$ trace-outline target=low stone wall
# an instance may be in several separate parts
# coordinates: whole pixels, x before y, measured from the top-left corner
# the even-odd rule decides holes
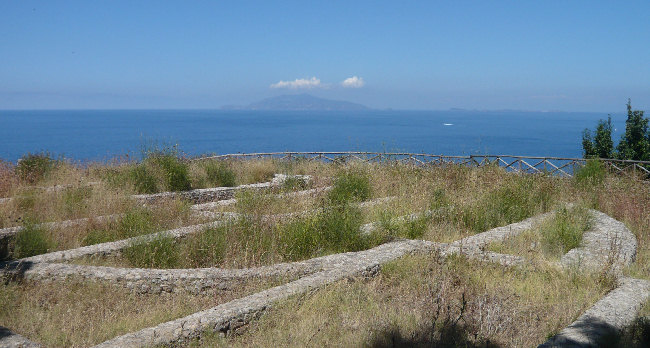
[[[348,259],[335,268],[316,273],[282,285],[239,299],[172,321],[114,338],[94,347],[138,347],[182,342],[200,335],[204,330],[211,330],[225,333],[232,332],[245,325],[279,301],[294,295],[298,295],[344,278],[359,275],[367,276],[374,275],[382,264],[394,260],[407,254],[418,252],[429,252],[433,250],[434,244],[430,242],[409,240],[388,243],[364,252],[354,253],[347,253]]]
[[[636,254],[637,242],[633,233],[621,222],[616,220],[601,212],[594,210],[589,210],[593,217],[593,228],[584,233],[581,245],[577,248],[571,250],[561,258],[561,263],[563,267],[572,268],[578,268],[591,271],[598,270],[609,267],[611,271],[617,274],[621,273],[623,267],[628,265],[635,261]]]
[[[216,221],[207,223],[183,227],[135,237],[118,241],[102,243],[78,248],[48,253],[25,258],[15,261],[9,262],[9,264],[22,263],[29,262],[33,263],[50,262],[60,262],[82,257],[95,255],[100,256],[107,256],[119,253],[123,249],[135,243],[150,241],[156,238],[163,237],[181,238],[193,233],[195,233],[207,228],[217,227],[222,225],[225,221]],[[3,263],[0,263],[0,268],[2,268]]]
[[[540,348],[563,347],[587,348],[600,346],[599,341],[608,335],[614,334],[633,323],[641,306],[648,298],[650,294],[650,281],[631,278],[619,278],[620,286],[613,290],[600,300],[566,328],[546,342],[538,346]]]
[[[39,348],[43,346],[33,342],[22,336],[15,333],[4,327],[0,326],[0,348]]]
[[[35,226],[49,229],[54,228],[65,228],[83,225],[91,222],[104,223],[116,221],[120,218],[124,216],[124,214],[111,214],[113,215],[97,216],[98,217],[84,218],[61,221],[49,222],[38,224]],[[4,228],[0,229],[0,240],[12,238],[16,234],[24,228],[24,226],[17,226],[13,227]]]
[[[295,178],[303,180],[306,182],[311,182],[311,176],[303,175],[293,175],[275,174],[272,180],[268,182],[252,184],[242,185],[234,187],[222,187],[201,189],[197,189],[188,191],[170,192],[166,192],[154,194],[150,194],[132,195],[133,198],[143,203],[151,203],[163,199],[170,199],[181,198],[192,202],[196,204],[201,203],[230,199],[234,197],[235,192],[243,190],[260,190],[269,188],[279,186],[289,178]]]
[[[110,255],[129,245],[134,239],[114,242],[37,256],[4,264],[3,276],[43,281],[58,281],[73,277],[93,281],[103,281],[119,284],[140,293],[184,292],[201,293],[227,290],[239,286],[252,279],[271,279],[275,277],[294,281],[175,320],[112,339],[97,346],[145,346],[183,342],[209,330],[227,333],[239,330],[265,310],[279,301],[341,279],[358,275],[370,276],[377,272],[382,264],[412,253],[434,253],[442,257],[460,253],[474,259],[510,266],[528,263],[523,257],[484,251],[487,244],[513,237],[551,216],[551,212],[461,239],[449,244],[415,240],[399,240],[364,251],[336,254],[298,262],[244,269],[138,269],[86,266],[49,262],[66,260],[89,255]],[[650,295],[650,281],[621,277],[619,287],[606,296],[563,331],[541,346],[588,346],[613,329],[620,329],[633,321],[640,306]],[[619,269],[633,261],[636,250],[636,241],[633,234],[621,223],[600,212],[592,212],[595,216],[593,229],[587,232],[580,248],[574,249],[565,255],[561,264],[565,267],[576,267],[570,262],[565,264],[564,260],[575,260],[578,254],[581,261],[591,260],[599,267],[610,266]],[[151,239],[163,234],[179,238],[207,227],[220,225],[218,221],[134,238],[138,241]],[[606,262],[598,260],[598,255],[618,255]],[[405,219],[417,218],[422,214],[413,214],[400,218]]]

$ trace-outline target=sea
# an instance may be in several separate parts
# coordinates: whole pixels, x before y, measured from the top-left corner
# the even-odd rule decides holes
[[[465,110],[431,111],[371,110],[359,111],[261,111],[225,110],[0,110],[0,159],[13,162],[28,153],[46,152],[56,157],[81,162],[112,160],[118,156],[137,158],[156,145],[161,148],[175,146],[183,153],[189,155],[293,151],[352,151],[425,153],[445,155],[509,155],[563,157],[582,157],[582,131],[586,128],[594,129],[599,119],[607,119],[608,113],[493,111],[471,111]],[[626,116],[612,114],[615,143],[624,131]]]

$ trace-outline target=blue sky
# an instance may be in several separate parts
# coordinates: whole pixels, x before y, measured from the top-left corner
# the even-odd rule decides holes
[[[426,109],[469,108],[623,112],[628,97],[635,108],[650,109],[650,2],[592,1],[162,1],[0,1],[0,109],[169,108],[217,108],[225,104],[244,104],[275,95],[305,92],[316,96],[359,102],[375,108]]]

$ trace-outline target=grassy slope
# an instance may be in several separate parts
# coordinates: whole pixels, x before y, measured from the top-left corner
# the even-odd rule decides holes
[[[417,317],[430,324],[436,304],[430,302],[432,291],[442,302],[456,309],[462,301],[460,289],[464,289],[469,308],[483,308],[491,311],[492,319],[482,318],[475,309],[464,313],[462,331],[475,339],[517,346],[537,343],[569,322],[606,290],[607,286],[586,278],[547,270],[508,270],[495,266],[479,266],[461,259],[440,264],[429,259],[414,259],[394,262],[377,280],[336,283],[324,291],[283,303],[265,319],[254,325],[251,333],[228,343],[254,346],[267,335],[283,340],[294,338],[300,342],[381,344],[386,337],[420,341],[431,332],[431,327],[415,325]],[[457,167],[423,169],[400,165],[359,164],[331,165],[314,162],[252,161],[226,163],[238,184],[266,180],[275,172],[315,175],[315,187],[331,183],[331,176],[352,171],[369,176],[370,198],[397,196],[396,201],[361,210],[361,219],[352,224],[382,220],[380,231],[363,248],[408,234],[410,227],[392,224],[393,217],[434,208],[437,212],[418,238],[440,241],[450,241],[556,208],[560,202],[572,202],[602,211],[624,222],[635,234],[639,242],[637,262],[626,271],[629,275],[650,279],[650,186],[630,179],[608,175],[603,178],[562,179],[539,175],[523,176],[508,174],[497,168],[474,169]],[[23,181],[6,165],[0,169],[1,191],[17,198],[13,203],[0,205],[0,226],[13,226],[26,221],[51,221],[113,213],[126,213],[134,216],[109,226],[90,225],[71,229],[43,231],[52,249],[63,249],[85,244],[89,235],[99,241],[195,223],[182,202],[168,202],[143,212],[127,196],[136,192],[132,177],[119,173],[128,173],[134,165],[78,167],[64,163],[35,183]],[[1,308],[0,323],[37,340],[55,345],[74,344],[63,339],[58,332],[78,332],[74,342],[98,342],[118,332],[126,332],[142,326],[121,323],[132,319],[145,326],[183,315],[215,302],[205,299],[148,298],[97,285],[52,283],[44,286],[14,284],[0,285]],[[322,244],[325,240],[298,240],[292,245],[305,253],[284,253],[290,229],[277,225],[257,223],[244,230],[234,230],[227,240],[228,252],[212,257],[182,251],[196,249],[174,243],[169,248],[181,251],[182,267],[213,265],[235,267],[264,264],[355,249],[360,246]],[[233,208],[237,212],[256,214],[284,212],[323,207],[327,198],[281,201],[257,195],[252,195]],[[190,164],[188,170],[192,188],[210,186],[206,164]],[[62,192],[42,194],[35,186],[73,185]],[[283,323],[301,323],[291,334],[281,328]],[[205,238],[197,246],[218,245],[224,241]],[[38,317],[42,328],[28,328],[33,317]],[[154,174],[160,188],[165,186],[164,177]],[[83,184],[92,181],[101,182],[88,190]],[[101,301],[97,294],[108,294],[112,301]],[[443,311],[436,316],[444,322],[448,312]],[[175,307],[175,301],[187,301],[187,306]],[[521,337],[521,341],[507,340],[510,334]],[[95,307],[99,315],[89,315],[90,307]],[[539,318],[530,314],[539,311],[545,314]],[[533,331],[512,331],[524,326]],[[80,323],[87,325],[84,330],[74,326]],[[575,307],[564,308],[575,301]],[[412,303],[423,304],[414,309]]]

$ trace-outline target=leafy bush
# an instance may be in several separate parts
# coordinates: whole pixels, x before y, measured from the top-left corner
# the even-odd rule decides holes
[[[204,168],[206,172],[207,178],[208,183],[212,186],[227,187],[232,187],[236,186],[236,177],[234,172],[223,162],[209,161],[204,164]]]
[[[343,204],[352,201],[361,201],[369,199],[371,195],[370,177],[366,173],[359,171],[346,171],[337,175],[332,190],[330,190],[327,197],[331,204]]]
[[[592,135],[590,129],[585,129],[583,132],[583,140],[582,140],[584,156],[586,158],[614,158],[614,148],[611,136],[612,130],[611,115],[606,122],[603,120],[599,120],[596,130],[595,135],[592,140]]]
[[[29,183],[36,183],[48,175],[52,170],[55,167],[56,161],[52,159],[48,153],[42,153],[32,154],[30,153],[20,158],[15,169],[17,174],[20,179]]]
[[[23,228],[17,234],[15,238],[15,245],[13,254],[14,258],[23,258],[46,253],[52,244],[48,238],[45,229],[30,221],[26,221]]]
[[[178,266],[179,260],[179,251],[176,247],[174,238],[161,236],[149,241],[141,241],[135,242],[131,245],[123,250],[123,255],[133,267],[147,268],[174,268]]]
[[[627,109],[626,129],[617,147],[619,158],[631,160],[650,160],[650,130],[649,126],[650,120],[644,117],[644,111],[638,110],[632,110],[631,101],[628,99]]]

